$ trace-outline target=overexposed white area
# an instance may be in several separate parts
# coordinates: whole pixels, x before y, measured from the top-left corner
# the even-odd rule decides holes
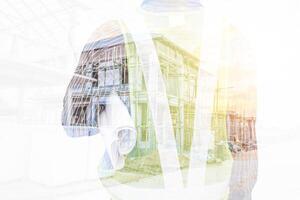
[[[75,1],[16,0],[0,2],[0,116],[0,199],[60,199],[109,199],[109,196],[98,180],[97,169],[103,150],[103,142],[100,135],[89,138],[68,138],[60,124],[63,96],[75,69],[81,51],[90,34],[102,23],[112,18],[120,18],[123,14],[118,0],[81,0]],[[300,156],[300,129],[300,96],[299,92],[300,80],[300,61],[299,57],[300,47],[300,0],[217,0],[211,1],[207,0],[202,3],[207,6],[206,14],[212,23],[216,22],[214,16],[225,15],[228,23],[237,26],[251,47],[257,72],[257,130],[259,161],[258,180],[253,192],[253,199],[298,199],[300,194]],[[128,0],[127,6],[136,6],[139,0]],[[131,12],[126,14],[133,18],[137,13]],[[212,28],[211,39],[213,40],[214,33]]]
[[[300,139],[299,135],[300,123],[299,114],[300,108],[299,103],[300,97],[298,88],[300,84],[298,75],[300,63],[298,53],[300,49],[300,41],[298,37],[300,30],[300,16],[298,10],[300,6],[299,1],[271,1],[249,2],[242,5],[234,17],[242,30],[246,38],[249,38],[253,46],[256,59],[258,99],[257,112],[257,134],[259,145],[259,159],[258,182],[254,189],[253,194],[253,199],[299,199],[300,189],[298,182],[300,175],[299,169],[300,165],[300,161],[297,157],[300,151],[299,147]]]

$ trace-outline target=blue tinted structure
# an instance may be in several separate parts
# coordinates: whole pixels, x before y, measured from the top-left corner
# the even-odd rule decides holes
[[[200,0],[144,0],[141,6],[144,10],[152,12],[176,12],[189,11],[196,10],[202,7],[202,5],[200,2]]]

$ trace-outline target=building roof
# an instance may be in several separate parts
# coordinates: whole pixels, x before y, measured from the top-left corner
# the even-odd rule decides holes
[[[86,44],[83,49],[83,52],[88,51],[106,48],[122,44],[126,43],[125,42],[125,41],[129,43],[133,42],[132,36],[128,33],[124,34],[121,34],[114,37],[107,38]],[[158,41],[158,40],[163,43],[179,51],[185,56],[186,56],[190,59],[195,63],[196,63],[198,69],[198,67],[199,59],[195,56],[183,48],[179,46],[172,41],[162,35],[163,34],[152,33],[152,39]],[[212,74],[202,69],[200,69],[202,73],[206,75],[207,76],[213,76]],[[124,36],[124,35],[126,35],[126,40]]]
[[[113,37],[107,38],[92,42],[89,43],[84,46],[83,51],[84,52],[98,49],[110,47],[118,45],[125,43],[125,39],[124,34],[120,34],[120,35]],[[187,56],[192,59],[196,62],[199,62],[199,59],[197,58],[192,54],[183,48],[179,46],[162,35],[163,34],[151,33],[152,37],[154,40],[158,40],[175,49],[180,51],[183,55]],[[132,36],[129,34],[125,34],[126,36],[126,42],[130,42],[129,43],[133,42]]]
[[[97,49],[101,49],[101,48],[113,46],[118,45],[124,43],[124,36],[122,35],[117,35],[119,36],[103,39],[93,42],[89,43],[84,46],[83,51],[89,51]]]

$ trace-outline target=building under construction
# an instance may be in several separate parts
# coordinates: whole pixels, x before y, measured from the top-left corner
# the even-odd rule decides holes
[[[64,109],[62,122],[67,132],[71,136],[79,136],[92,135],[97,133],[97,119],[101,111],[105,109],[106,101],[107,96],[113,91],[117,92],[120,98],[127,107],[135,123],[135,127],[137,131],[137,142],[136,147],[131,155],[140,154],[146,154],[156,149],[156,142],[154,128],[150,111],[148,107],[147,92],[138,56],[136,52],[135,45],[130,38],[125,42],[125,35],[119,35],[114,37],[100,40],[86,44],[81,55],[75,74],[70,83],[64,101]],[[179,152],[188,152],[191,145],[192,138],[195,107],[196,90],[199,60],[194,56],[167,39],[161,35],[153,35],[153,39],[159,60],[162,73],[165,84],[177,146]],[[209,76],[209,74],[203,71],[203,76]]]
[[[131,153],[131,156],[140,155],[144,155],[154,151],[157,147],[156,136],[150,110],[148,106],[147,91],[143,76],[142,70],[135,45],[130,36],[121,34],[116,36],[91,42],[85,45],[81,55],[80,60],[73,77],[69,85],[64,101],[64,107],[62,123],[68,134],[73,137],[94,135],[99,132],[98,125],[98,117],[105,108],[108,97],[114,90],[126,106],[131,116],[134,121],[137,132],[137,142],[135,148]],[[178,152],[185,154],[190,150],[194,125],[196,91],[199,60],[193,55],[178,46],[166,38],[161,35],[153,34],[152,38],[159,58],[160,66],[165,85]],[[255,115],[250,119],[245,119],[238,116],[239,114],[233,111],[215,109],[213,116],[212,126],[214,137],[214,150],[216,150],[215,156],[227,159],[222,152],[227,151],[227,141],[237,144],[238,142],[244,145],[253,141],[256,146],[255,125]],[[215,108],[220,107],[217,102],[219,102],[219,95],[215,95]],[[201,71],[202,76],[212,76],[206,72]]]

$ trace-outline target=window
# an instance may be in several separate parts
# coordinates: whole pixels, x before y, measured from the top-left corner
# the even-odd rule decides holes
[[[127,66],[123,61],[122,68],[122,84],[128,84],[128,70]]]
[[[168,93],[172,95],[177,96],[178,94],[178,78],[176,77],[169,77],[168,84]]]
[[[113,71],[111,70],[106,70],[105,75],[105,86],[108,86],[113,85]]]
[[[120,83],[120,71],[118,68],[116,69],[111,70],[113,71],[113,73],[114,85],[119,85]]]
[[[110,86],[115,85],[119,85],[121,82],[120,75],[120,70],[118,69],[101,69],[103,70],[99,70],[98,75],[98,83],[99,87]]]
[[[88,64],[85,66],[85,70],[83,71],[85,71],[84,75],[86,75],[88,77],[92,77],[92,64]]]
[[[98,75],[97,66],[95,65],[94,64],[92,74],[92,78],[96,79],[96,81],[93,81],[93,87],[97,87],[98,85]]]
[[[79,126],[83,126],[86,125],[86,115],[87,105],[76,105],[73,107],[73,111],[71,121],[71,125]]]
[[[108,69],[110,70],[106,70],[105,77],[105,86],[118,85],[120,84],[120,76],[119,69]]]
[[[91,91],[93,83],[90,81],[89,81],[85,83],[85,90],[87,91]]]
[[[101,87],[105,86],[105,70],[99,70],[98,75],[98,79],[99,77],[98,81],[99,87]]]

